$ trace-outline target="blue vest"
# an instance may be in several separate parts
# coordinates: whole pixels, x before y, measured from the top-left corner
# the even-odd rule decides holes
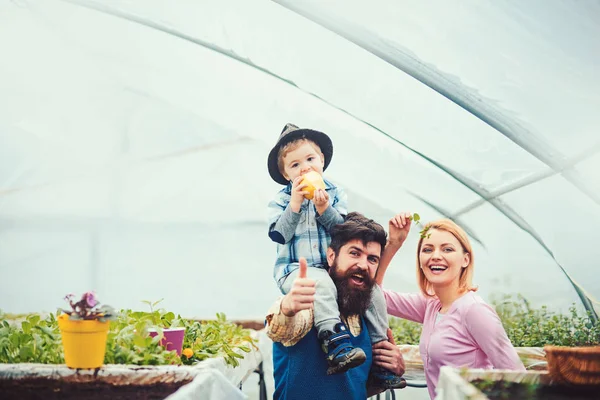
[[[367,399],[366,384],[372,360],[372,353],[370,337],[364,321],[361,317],[361,334],[356,337],[350,334],[353,345],[361,348],[365,351],[367,358],[364,363],[341,374],[327,375],[326,371],[328,367],[326,357],[317,338],[317,333],[314,327],[294,346],[286,347],[279,343],[273,343],[273,360],[275,387],[274,400],[352,400],[363,400]]]

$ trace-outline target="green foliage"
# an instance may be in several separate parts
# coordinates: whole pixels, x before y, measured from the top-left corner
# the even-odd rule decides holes
[[[244,357],[240,352],[250,352],[249,344],[255,347],[255,341],[250,335],[250,331],[234,324],[226,322],[226,316],[221,313],[217,313],[217,319],[213,320],[200,322],[196,321],[182,321],[186,329],[184,340],[184,349],[188,348],[193,351],[193,356],[188,358],[184,356],[182,358],[184,364],[191,364],[205,359],[219,356],[223,357],[228,364],[234,366],[240,365],[238,360]]]
[[[40,316],[35,314],[27,315],[19,322],[8,323],[10,322],[3,318],[5,315],[0,313],[2,317],[0,325],[0,363],[27,363],[32,362],[37,363],[54,364],[63,363],[62,347],[56,318],[51,314],[47,318],[42,320]]]
[[[150,312],[133,311],[128,309],[120,312],[115,320],[111,322],[106,348],[105,363],[110,364],[160,365],[175,364],[181,364],[181,360],[174,351],[166,351],[164,347],[160,345],[161,334],[154,337],[149,337],[149,329],[159,327],[169,327],[174,317],[174,313],[168,313],[161,310],[154,310]]]
[[[600,345],[600,323],[595,324],[588,314],[580,315],[573,305],[570,309],[568,315],[560,314],[548,311],[547,307],[543,306],[539,309],[533,309],[522,295],[515,296],[505,295],[499,299],[493,300],[492,304],[495,308],[512,343],[516,347],[542,347],[546,345],[569,346],[587,346]],[[390,326],[397,344],[418,344],[421,332],[421,324],[390,317]]]
[[[567,315],[550,312],[545,305],[538,309],[533,309],[522,295],[518,295],[515,301],[511,296],[505,296],[492,302],[505,327],[507,334],[514,346],[521,347],[541,347],[545,345],[574,346],[587,346],[600,345],[600,323],[594,323],[589,314],[580,315],[573,304]]]
[[[422,329],[422,324],[411,321],[389,316],[389,326],[392,330],[393,334],[396,344],[409,344],[414,345],[419,344],[420,337]]]
[[[105,364],[163,365],[194,364],[208,358],[223,357],[228,365],[237,366],[244,352],[250,352],[249,346],[254,346],[255,340],[250,335],[250,331],[227,321],[225,314],[217,313],[217,319],[203,322],[185,320],[171,312],[155,308],[158,302],[149,303],[151,312],[124,310],[120,311],[111,322],[106,347]],[[22,321],[5,319],[6,315],[0,311],[0,363],[33,363],[56,364],[64,363],[63,350],[56,315],[50,314],[43,320],[40,315],[32,314],[24,316]],[[162,329],[172,327],[186,327],[184,347],[193,350],[192,357],[178,356],[175,351],[166,351],[160,344]],[[155,329],[159,334],[153,338],[148,335],[149,329]]]

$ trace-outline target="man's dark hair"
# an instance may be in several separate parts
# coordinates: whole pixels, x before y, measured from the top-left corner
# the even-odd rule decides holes
[[[331,239],[330,248],[338,255],[341,248],[347,243],[352,240],[361,240],[365,245],[370,242],[376,242],[380,244],[383,252],[387,242],[387,235],[383,227],[378,223],[357,212],[351,212],[346,217],[344,222],[333,227],[331,234]]]

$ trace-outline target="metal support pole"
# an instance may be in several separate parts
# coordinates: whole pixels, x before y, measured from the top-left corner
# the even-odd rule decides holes
[[[259,377],[259,383],[258,381],[259,389],[259,400],[267,400],[267,393],[265,381],[264,377],[263,362],[261,362],[258,366],[256,370],[254,372],[258,373]]]

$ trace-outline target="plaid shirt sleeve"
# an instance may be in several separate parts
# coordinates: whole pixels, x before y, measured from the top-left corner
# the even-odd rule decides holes
[[[282,297],[269,309],[266,319],[267,322],[266,329],[267,336],[275,342],[279,342],[288,347],[295,345],[310,331],[313,325],[313,313],[312,309],[308,310],[302,310],[292,317],[285,316],[281,311],[281,305]]]
[[[269,236],[273,241],[280,244],[284,244],[290,241],[294,235],[296,227],[300,218],[300,214],[292,211],[290,207],[288,207],[290,199],[290,195],[282,191],[280,191],[275,199],[270,202],[268,206]]]
[[[336,193],[333,200],[332,206],[343,218],[348,214],[347,197],[346,193],[342,188],[338,186]]]
[[[269,202],[268,207],[268,222],[270,227],[274,226],[277,221],[285,210],[289,201],[289,196],[286,196],[283,192],[278,192],[274,199]]]

